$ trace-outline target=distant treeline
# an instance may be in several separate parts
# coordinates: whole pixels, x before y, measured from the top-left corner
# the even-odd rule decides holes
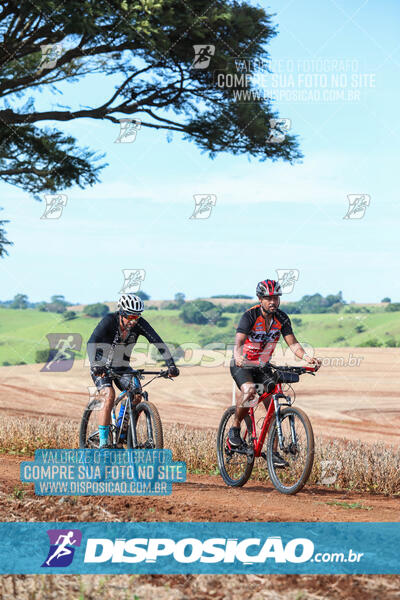
[[[242,294],[229,295],[229,294],[221,294],[217,295],[214,295],[210,297],[212,298],[219,299],[217,298],[226,299],[252,299],[252,296],[250,296]]]
[[[200,324],[211,323],[222,327],[225,322],[221,313],[241,313],[254,305],[255,300],[243,294],[210,296],[211,298],[236,299],[247,299],[252,301],[245,303],[232,303],[224,306],[200,299],[192,301],[185,301],[185,294],[180,292],[175,294],[174,301],[161,303],[160,309],[179,310],[179,316],[184,322]],[[324,296],[318,293],[303,296],[300,300],[293,302],[285,302],[285,295],[282,296],[283,303],[281,309],[290,314],[337,313],[341,312],[348,313],[356,313],[360,312],[367,313],[383,310],[379,307],[358,305],[354,303],[347,303],[343,298],[342,291]],[[43,301],[34,303],[30,302],[26,294],[17,294],[13,300],[0,301],[0,307],[19,309],[33,308],[42,311],[61,313],[66,318],[71,319],[75,317],[75,312],[66,308],[74,306],[61,295],[52,295],[50,302]],[[95,317],[101,317],[109,312],[108,306],[103,303],[97,303],[84,306],[83,313],[88,316]],[[384,311],[400,311],[400,303],[392,303],[390,297],[384,297],[381,302],[386,304]],[[144,300],[149,300],[150,296],[144,292],[140,291],[136,293]],[[147,306],[145,310],[157,310],[157,306]]]
[[[311,295],[306,295],[296,302],[285,303],[283,307],[284,311],[290,314],[335,313],[343,312],[348,313],[355,313],[359,312],[368,313],[376,311],[374,306],[369,307],[360,305],[353,303],[348,304],[343,298],[342,292],[340,291],[336,294],[330,294],[325,297],[318,293]],[[386,304],[385,311],[396,311],[400,310],[400,303],[391,303],[390,297],[385,297],[380,301]]]

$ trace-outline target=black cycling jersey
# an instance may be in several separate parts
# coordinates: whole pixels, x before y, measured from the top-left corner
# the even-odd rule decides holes
[[[161,338],[151,326],[144,318],[140,317],[132,327],[128,331],[126,338],[122,341],[119,319],[119,313],[115,312],[107,315],[99,322],[89,339],[87,346],[88,355],[91,367],[97,366],[107,368],[124,367],[128,367],[132,351],[140,335],[144,336],[148,341],[156,346],[168,366],[175,365],[174,361],[168,348]]]

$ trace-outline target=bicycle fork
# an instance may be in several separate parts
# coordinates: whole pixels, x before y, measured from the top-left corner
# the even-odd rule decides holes
[[[280,413],[281,409],[281,405],[279,403],[279,399],[282,398],[288,399],[283,393],[278,393],[273,396],[274,406],[275,406],[276,424],[278,435],[278,440],[280,449],[284,452],[284,440],[282,432]],[[294,416],[289,414],[289,418],[292,444],[295,446],[297,445],[297,438],[295,430],[294,421]]]

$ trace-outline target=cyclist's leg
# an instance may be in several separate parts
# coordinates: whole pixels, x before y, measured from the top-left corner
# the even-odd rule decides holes
[[[105,446],[108,442],[109,428],[111,416],[111,412],[115,397],[115,392],[112,384],[112,380],[109,376],[102,377],[94,376],[92,373],[92,378],[99,392],[102,401],[102,405],[98,415],[100,447]]]
[[[251,369],[247,369],[235,366],[236,365],[233,359],[230,366],[230,371],[233,378],[241,393],[241,398],[237,401],[236,406],[235,415],[232,426],[229,432],[229,440],[233,446],[241,445],[242,441],[240,435],[240,426],[243,419],[248,413],[248,403],[251,402],[256,394],[256,390],[253,378],[253,374]]]
[[[129,385],[131,380],[131,376],[135,371],[130,367],[125,367],[117,369],[114,370],[120,373],[119,379],[115,379],[115,384],[120,391],[123,391],[127,389]],[[134,405],[138,404],[141,400],[141,394],[139,393],[133,395],[132,402]]]

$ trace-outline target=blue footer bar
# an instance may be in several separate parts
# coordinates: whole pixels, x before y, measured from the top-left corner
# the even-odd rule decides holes
[[[115,574],[121,573],[156,574],[204,573],[223,574],[231,573],[286,574],[400,574],[400,523],[153,523],[102,523],[96,522],[74,523],[14,523],[0,523],[0,574],[46,574],[53,573],[76,574],[84,573]]]

